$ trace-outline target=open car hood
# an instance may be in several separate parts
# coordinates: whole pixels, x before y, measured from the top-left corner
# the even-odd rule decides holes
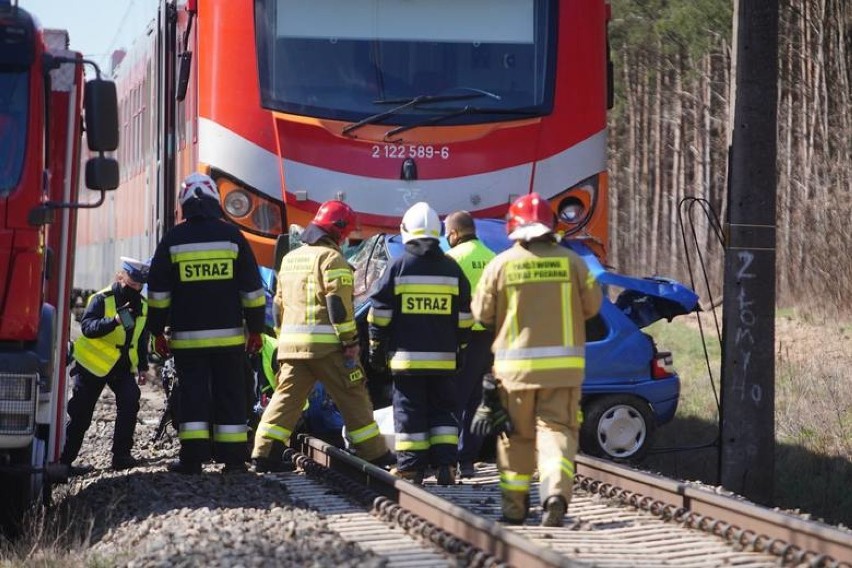
[[[638,327],[643,328],[663,318],[670,322],[674,317],[700,310],[698,297],[693,290],[676,280],[659,277],[633,277],[606,270],[592,251],[581,242],[565,240],[563,244],[581,256],[598,282],[603,286],[619,287],[623,290],[616,298],[615,303]]]

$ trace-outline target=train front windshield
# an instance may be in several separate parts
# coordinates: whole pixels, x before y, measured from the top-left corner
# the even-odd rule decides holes
[[[29,73],[25,71],[8,71],[0,68],[0,142],[0,189],[0,197],[6,197],[12,192],[19,182],[23,169],[26,138],[29,77]]]
[[[441,116],[441,124],[459,124],[505,120],[513,116],[526,117],[550,113],[554,87],[556,2],[545,0],[272,0],[255,0],[256,39],[262,104],[266,108],[283,112],[332,119],[356,121],[393,109],[393,113],[382,123],[406,125]],[[436,97],[431,102],[404,105],[416,97]]]

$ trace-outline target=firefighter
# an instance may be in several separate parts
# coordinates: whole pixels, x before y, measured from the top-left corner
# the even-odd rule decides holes
[[[445,485],[455,484],[458,436],[456,382],[458,352],[466,340],[473,322],[470,310],[470,286],[458,264],[443,253],[440,247],[441,223],[435,211],[425,202],[415,204],[404,214],[400,229],[406,252],[388,265],[371,296],[371,308],[368,316],[370,339],[369,363],[378,373],[389,369],[393,379],[393,408],[396,437],[395,446],[398,459],[397,476],[421,484],[428,465],[436,467],[437,484]]]
[[[200,474],[204,463],[212,458],[225,464],[224,472],[245,471],[247,448],[246,353],[255,354],[261,349],[265,316],[265,294],[254,255],[243,235],[235,226],[224,221],[217,186],[209,176],[194,172],[183,181],[178,198],[184,220],[166,233],[158,245],[152,262],[149,281],[150,325],[155,351],[165,359],[173,353],[179,381],[179,437],[181,444],[179,460],[169,465],[169,471],[185,474]],[[164,332],[167,325],[170,329],[169,337]]]
[[[66,439],[60,462],[68,466],[70,475],[80,475],[92,470],[92,466],[71,466],[79,453],[85,433],[90,426],[95,406],[106,384],[115,393],[117,413],[112,446],[112,469],[119,470],[130,469],[139,463],[131,455],[140,397],[139,384],[144,384],[147,367],[148,331],[146,325],[148,305],[141,291],[147,279],[149,267],[147,263],[130,257],[121,257],[121,268],[111,286],[91,295],[81,321],[82,336],[74,342],[73,353],[76,364],[72,372],[74,379],[73,393],[68,405],[69,420],[66,431]]]
[[[291,467],[270,455],[275,444],[287,445],[316,381],[321,381],[340,410],[357,454],[364,459],[382,465],[390,464],[392,458],[372,414],[373,410],[366,386],[366,376],[359,362],[360,349],[353,307],[353,273],[339,246],[354,228],[355,216],[351,208],[342,201],[333,200],[323,203],[300,237],[304,245],[290,252],[282,259],[274,302],[277,320],[281,322],[277,355],[280,367],[276,389],[261,419],[255,439],[252,455],[253,470],[257,472],[280,471]]]
[[[482,399],[482,378],[491,370],[493,359],[491,348],[493,341],[493,334],[478,323],[474,323],[470,334],[470,338],[461,361],[457,383],[459,407],[457,413],[460,428],[458,452],[459,473],[462,478],[474,477],[474,462],[478,456],[484,439],[470,430],[471,420]],[[474,220],[468,211],[458,211],[449,215],[444,222],[446,238],[450,247],[446,254],[457,262],[468,280],[473,292],[486,265],[496,255],[477,236]]]
[[[514,246],[498,255],[486,268],[474,295],[472,309],[475,319],[494,332],[494,377],[486,377],[483,387],[488,389],[471,427],[481,433],[503,433],[498,439],[498,462],[504,522],[523,523],[528,513],[530,480],[537,463],[540,480],[539,491],[543,510],[542,525],[561,526],[572,494],[579,431],[582,419],[580,400],[585,364],[585,320],[597,314],[602,300],[602,292],[580,257],[568,249],[557,244],[554,232],[554,217],[548,203],[534,192],[517,199],[510,207],[506,228]]]

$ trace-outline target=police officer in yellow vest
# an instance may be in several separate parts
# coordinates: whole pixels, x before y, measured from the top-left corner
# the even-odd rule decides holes
[[[71,466],[79,453],[85,433],[90,425],[95,405],[106,384],[115,393],[117,410],[112,449],[112,468],[118,470],[128,469],[138,464],[131,454],[139,404],[140,392],[136,379],[138,374],[140,383],[144,381],[144,374],[147,370],[148,333],[146,326],[148,305],[141,292],[148,275],[149,264],[129,257],[121,257],[121,269],[112,285],[92,295],[81,320],[82,337],[75,341],[73,352],[76,363],[73,373],[75,378],[72,396],[68,404],[69,421],[66,432],[66,440],[60,461],[68,466],[72,475],[79,475],[91,470],[90,466]]]
[[[478,457],[484,438],[470,430],[471,420],[482,398],[482,377],[491,370],[493,359],[491,348],[493,340],[493,333],[480,324],[476,322],[471,329],[470,338],[461,361],[457,384],[457,394],[459,406],[458,415],[460,426],[458,450],[459,473],[462,478],[474,477],[474,462]],[[473,292],[486,266],[495,255],[477,236],[474,220],[468,211],[458,211],[448,215],[444,222],[446,239],[451,248],[445,253],[458,263],[468,280]]]
[[[510,208],[506,227],[509,238],[516,243],[491,261],[482,276],[474,295],[472,311],[476,320],[495,331],[494,352],[494,373],[501,383],[496,393],[504,409],[488,403],[492,390],[484,392],[482,412],[478,408],[471,427],[476,431],[481,419],[490,420],[495,432],[509,432],[498,439],[498,462],[504,522],[522,523],[528,514],[531,477],[537,465],[540,480],[539,493],[542,503],[542,525],[561,526],[571,497],[575,472],[574,462],[581,422],[580,398],[585,366],[585,321],[598,312],[602,299],[602,291],[580,257],[570,250],[557,244],[554,233],[554,216],[547,201],[534,192],[518,199]],[[505,409],[512,427],[507,428]]]

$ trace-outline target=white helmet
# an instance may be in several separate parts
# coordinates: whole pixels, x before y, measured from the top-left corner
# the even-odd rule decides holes
[[[425,202],[418,202],[406,211],[403,217],[400,227],[403,243],[407,243],[413,240],[430,238],[439,239],[441,235],[442,225],[437,213]]]
[[[211,177],[207,175],[199,173],[192,173],[184,179],[181,185],[181,189],[179,193],[179,204],[182,206],[190,199],[194,197],[203,198],[209,198],[219,202],[219,194],[217,185]]]

